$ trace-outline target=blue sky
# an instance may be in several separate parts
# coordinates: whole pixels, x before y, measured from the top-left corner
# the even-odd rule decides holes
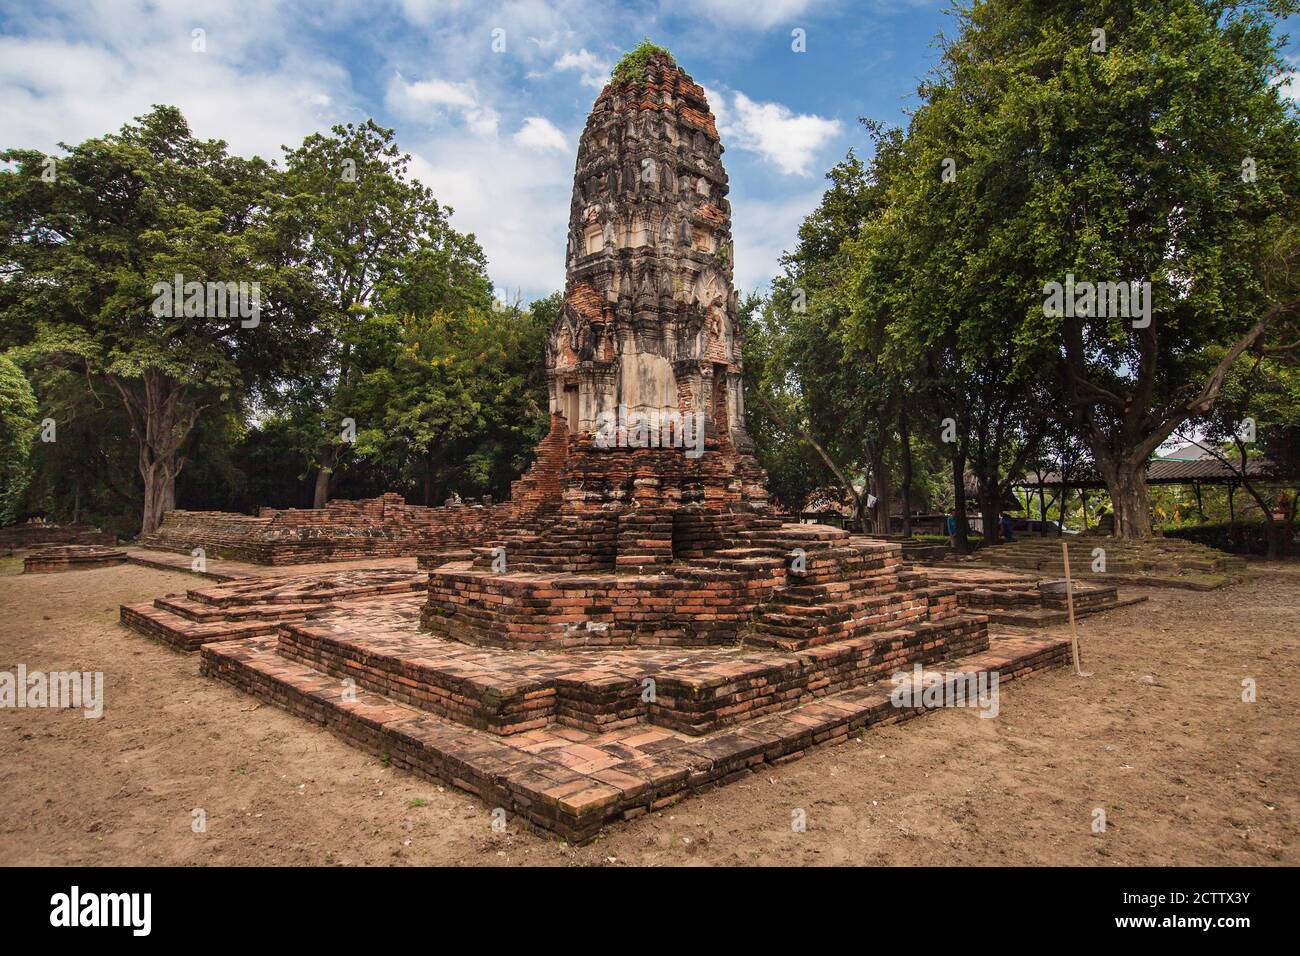
[[[827,168],[865,139],[858,116],[903,123],[917,84],[937,60],[936,35],[955,29],[945,0],[652,0],[598,3],[593,0],[328,0],[46,0],[40,4],[0,0],[0,144],[48,149],[116,129],[157,102],[181,106],[197,135],[225,139],[236,152],[274,157],[310,132],[369,117],[396,129],[399,145],[413,156],[413,172],[453,209],[456,227],[476,234],[488,253],[490,274],[500,289],[531,299],[562,287],[564,237],[577,139],[593,100],[618,57],[646,36],[669,49],[708,94],[719,124],[731,178],[737,285],[743,290],[764,287],[802,219],[818,202]],[[1287,55],[1300,66],[1299,28],[1292,22]],[[792,30],[804,30],[806,53],[792,51]],[[205,50],[194,52],[194,30],[202,30]]]

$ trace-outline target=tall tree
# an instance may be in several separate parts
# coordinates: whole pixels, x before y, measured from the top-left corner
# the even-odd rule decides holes
[[[441,205],[427,187],[408,177],[410,157],[398,150],[392,131],[371,121],[335,126],[329,135],[312,134],[297,149],[285,149],[284,200],[276,222],[308,274],[319,306],[322,350],[295,388],[285,391],[317,469],[314,505],[322,508],[329,496],[333,476],[348,446],[341,424],[350,414],[358,378],[354,352],[357,339],[368,335],[357,327],[374,314],[381,296],[393,313],[429,316],[436,311],[461,312],[471,307],[483,309],[491,299],[484,256],[473,236],[459,234],[449,226],[450,208]]]
[[[0,525],[10,523],[15,516],[17,503],[26,489],[32,473],[31,451],[38,429],[36,396],[21,369],[4,355],[0,354]]]
[[[1300,309],[1295,268],[1300,201],[1300,122],[1274,82],[1284,70],[1274,29],[1277,16],[1297,11],[1295,2],[1231,3],[1206,0],[1090,0],[1051,5],[1033,0],[988,0],[960,11],[961,34],[945,51],[937,77],[921,89],[924,103],[912,126],[919,176],[928,177],[904,216],[924,242],[926,221],[944,220],[915,300],[934,288],[965,295],[959,321],[979,338],[997,322],[1008,328],[1020,363],[1047,363],[1062,385],[1064,403],[1109,489],[1120,535],[1136,538],[1152,533],[1144,472],[1151,454],[1182,422],[1210,410],[1233,363],[1250,350],[1268,347],[1271,336],[1291,341]],[[1224,347],[1219,364],[1202,370],[1196,356],[1215,345]],[[953,307],[953,295],[944,294],[939,307]],[[946,188],[958,204],[941,200]]]
[[[889,314],[864,286],[857,262],[862,236],[884,211],[890,179],[902,141],[900,131],[865,122],[874,142],[874,157],[865,163],[852,151],[826,175],[830,183],[817,209],[801,224],[797,248],[783,258],[784,274],[775,280],[769,309],[782,324],[781,347],[769,356],[768,383],[771,387],[797,383],[802,406],[798,430],[854,503],[856,523],[865,531],[868,521],[867,490],[858,488],[858,475],[865,474],[876,503],[870,519],[877,533],[888,533],[892,500],[891,459],[898,410],[902,399],[901,378],[889,364],[887,329]]]
[[[425,504],[441,504],[449,491],[473,495],[492,493],[503,497],[546,427],[545,382],[539,355],[558,308],[558,296],[535,303],[533,309],[481,309],[381,318],[370,325],[386,330],[373,342],[371,367],[359,376],[354,403],[365,426],[357,432],[357,453],[371,459],[386,461],[413,472]]]
[[[175,479],[184,464],[183,446],[201,413],[255,381],[266,380],[291,353],[293,315],[279,305],[280,278],[268,263],[262,228],[275,171],[263,161],[229,155],[222,141],[195,139],[177,108],[160,106],[114,133],[85,141],[57,157],[15,148],[0,155],[17,169],[0,175],[0,266],[8,280],[0,285],[0,318],[4,336],[25,363],[54,363],[73,370],[117,398],[130,421],[143,487],[141,530],[150,532],[175,503]]]

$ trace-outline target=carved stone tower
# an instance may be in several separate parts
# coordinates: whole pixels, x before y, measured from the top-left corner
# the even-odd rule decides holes
[[[579,143],[568,233],[564,305],[547,347],[550,410],[564,417],[569,434],[595,434],[603,421],[646,418],[652,421],[701,414],[707,438],[717,438],[719,453],[749,456],[753,445],[743,425],[741,331],[736,318],[737,298],[732,286],[732,236],[728,186],[717,129],[702,89],[663,51],[622,66],[596,100]]]

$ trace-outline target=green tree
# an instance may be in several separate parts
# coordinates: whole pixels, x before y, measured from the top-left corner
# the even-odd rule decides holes
[[[773,293],[765,311],[767,345],[762,378],[755,384],[754,397],[787,432],[798,434],[854,503],[855,523],[865,531],[868,521],[867,496],[858,476],[865,475],[877,501],[873,521],[878,532],[887,532],[892,493],[892,455],[897,418],[903,406],[903,378],[890,363],[890,345],[886,331],[889,314],[865,287],[859,260],[863,237],[886,211],[890,180],[902,146],[901,131],[866,122],[876,150],[870,163],[865,163],[852,151],[826,175],[830,183],[817,209],[801,224],[797,247],[783,258],[783,274],[773,282]]]
[[[1224,380],[1218,403],[1205,415],[1190,423],[1201,430],[1201,436],[1183,435],[1228,468],[1259,509],[1264,523],[1267,557],[1271,560],[1278,558],[1293,535],[1296,518],[1297,493],[1274,482],[1278,477],[1300,475],[1300,369],[1264,355],[1254,355],[1234,366]],[[1262,471],[1255,467],[1266,461],[1273,466]],[[1221,348],[1211,355],[1216,361]]]
[[[425,504],[440,504],[451,490],[469,496],[487,493],[504,497],[530,451],[546,429],[545,386],[539,357],[559,299],[552,297],[526,309],[478,309],[375,319],[374,326],[388,332],[376,342],[376,360],[358,382],[354,399],[359,418],[367,424],[358,430],[356,451],[361,457],[407,470],[415,477]]]
[[[7,357],[0,355],[0,526],[14,520],[18,501],[26,490],[32,474],[31,453],[33,443],[39,430],[37,401],[30,384],[19,367]]]
[[[0,333],[24,363],[55,365],[75,371],[89,384],[116,397],[129,421],[143,486],[141,531],[150,532],[175,503],[175,481],[186,460],[181,450],[200,415],[239,392],[269,381],[296,350],[295,313],[284,306],[292,283],[273,266],[274,249],[263,228],[276,173],[265,161],[228,155],[224,142],[195,140],[179,110],[160,105],[115,133],[87,140],[57,157],[31,150],[9,149],[0,156],[17,169],[0,174],[0,265],[8,279],[0,289]],[[182,296],[171,294],[179,276]]]
[[[320,350],[299,373],[297,385],[281,395],[317,472],[313,505],[323,507],[330,494],[331,481],[348,447],[341,426],[342,419],[355,417],[356,388],[367,367],[355,352],[374,336],[362,327],[378,312],[429,316],[438,311],[460,312],[489,305],[491,294],[482,251],[473,236],[459,234],[449,226],[450,209],[438,203],[429,189],[408,176],[410,156],[399,152],[392,131],[367,120],[364,124],[335,126],[329,135],[310,134],[297,149],[286,149],[282,200],[275,215],[283,242],[308,276],[319,315]]]
[[[1274,83],[1284,69],[1273,28],[1278,15],[1296,11],[1294,2],[1234,3],[1187,0],[1046,4],[1032,0],[989,0],[960,11],[961,35],[946,48],[938,75],[921,89],[924,102],[909,131],[915,172],[899,215],[915,239],[907,269],[915,320],[955,315],[963,353],[1001,325],[1008,330],[1019,370],[1042,364],[1061,382],[1065,406],[1110,491],[1121,536],[1139,537],[1152,533],[1144,470],[1153,451],[1182,423],[1211,409],[1234,361],[1292,328],[1300,312],[1295,270],[1300,196],[1300,124]],[[1103,305],[1120,305],[1118,284],[1133,296],[1126,315],[1079,298],[1056,309],[1049,283],[1117,283]],[[1203,350],[1221,345],[1222,359],[1207,370],[1198,363]],[[1149,311],[1142,306],[1142,282],[1150,282]]]

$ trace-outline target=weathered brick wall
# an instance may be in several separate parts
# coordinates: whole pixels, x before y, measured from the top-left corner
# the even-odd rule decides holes
[[[323,509],[263,509],[257,517],[220,512],[191,512],[179,510],[168,512],[157,531],[140,539],[144,547],[185,552],[200,547],[210,556],[268,565],[285,565],[375,557],[407,556],[478,544],[497,534],[511,513],[511,504],[481,505],[458,504],[435,507],[408,505],[400,495],[390,493],[376,498],[357,501],[333,500]]]
[[[24,561],[24,573],[46,573],[107,566],[124,563],[127,559],[126,552],[113,548],[95,545],[63,545],[43,548],[26,557]]]
[[[701,646],[737,641],[754,608],[774,590],[780,572],[760,575],[679,567],[670,575],[497,575],[475,569],[440,571],[430,576],[430,596],[423,615],[424,626],[435,632],[467,643],[522,648],[606,647],[634,645]]]
[[[0,528],[0,549],[25,548],[45,544],[117,545],[117,536],[86,524],[63,525],[44,523],[23,523]]]

